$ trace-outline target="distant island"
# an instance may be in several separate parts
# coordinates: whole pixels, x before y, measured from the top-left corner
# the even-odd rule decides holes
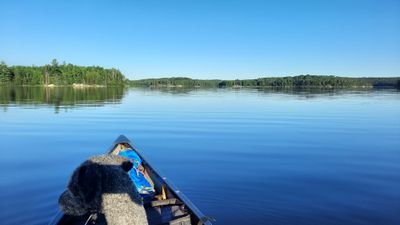
[[[279,77],[267,77],[254,79],[230,80],[215,79],[211,80],[193,79],[185,77],[155,78],[135,80],[129,80],[116,68],[107,69],[97,66],[79,66],[65,63],[59,64],[55,58],[50,64],[42,66],[9,66],[2,62],[0,64],[0,85],[39,85],[51,87],[54,86],[72,86],[77,88],[92,87],[117,86],[126,85],[137,87],[155,87],[160,88],[164,87],[171,88],[218,88],[231,87],[235,88],[246,87],[310,87],[333,88],[374,88],[379,87],[400,88],[400,77],[364,77],[358,78],[344,77],[329,75],[306,75]]]

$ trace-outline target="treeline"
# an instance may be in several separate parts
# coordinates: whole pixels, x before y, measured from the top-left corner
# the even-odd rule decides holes
[[[137,80],[130,80],[129,83],[131,86],[152,87],[217,87],[221,80],[206,80],[194,79],[183,77],[174,77],[170,78],[153,78]]]
[[[380,86],[391,87],[400,87],[400,77],[380,78],[354,78],[333,76],[311,75],[299,75],[301,76],[285,77],[273,77],[253,79],[235,80],[201,80],[182,77],[151,79],[134,80],[130,81],[130,85],[134,86],[155,87],[324,87],[328,88],[341,87],[376,87]]]
[[[282,77],[270,77],[254,79],[234,80],[205,80],[182,77],[144,79],[128,81],[120,71],[116,69],[107,69],[97,66],[79,66],[67,63],[59,64],[55,58],[50,64],[42,66],[9,66],[2,62],[0,64],[0,85],[8,84],[17,85],[70,85],[74,84],[93,85],[120,85],[129,82],[130,85],[144,87],[251,87],[322,87],[326,88],[345,87],[400,87],[400,77],[366,78],[355,78],[332,76],[310,75],[306,75]]]
[[[48,85],[52,84],[57,85],[71,85],[75,83],[77,84],[96,85],[119,85],[125,83],[125,76],[118,70],[113,68],[111,69],[107,69],[97,66],[79,66],[67,63],[59,64],[55,58],[50,64],[43,66],[8,66],[3,62],[0,63],[0,84],[27,85]]]

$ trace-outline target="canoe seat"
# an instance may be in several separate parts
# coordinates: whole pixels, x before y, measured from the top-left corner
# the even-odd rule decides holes
[[[191,220],[190,215],[184,204],[176,198],[171,198],[171,199],[151,201],[151,202],[145,204],[146,213],[150,225],[151,224],[164,225],[164,224],[173,225],[191,225]]]

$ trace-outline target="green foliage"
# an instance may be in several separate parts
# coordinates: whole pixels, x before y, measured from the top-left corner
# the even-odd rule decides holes
[[[41,85],[45,84],[66,85],[71,85],[75,83],[79,84],[96,85],[120,85],[125,83],[125,78],[119,70],[113,68],[111,69],[107,69],[97,66],[79,66],[64,63],[60,65],[55,58],[49,65],[41,66],[13,66],[9,67],[4,63],[0,63],[0,84],[29,85]]]
[[[128,81],[131,86],[148,87],[221,87],[219,88],[228,87],[322,87],[326,88],[347,87],[395,87],[400,88],[400,77],[366,78],[353,78],[333,76],[311,75],[302,75],[290,77],[268,77],[255,79],[233,80],[207,80],[193,79],[185,77],[159,78],[136,80]],[[78,84],[95,85],[118,85],[125,84],[127,81],[120,71],[116,69],[107,69],[97,66],[79,66],[65,63],[61,64],[54,58],[50,64],[43,66],[8,66],[3,62],[0,63],[0,84],[29,85],[41,85],[45,84],[66,85]]]
[[[155,78],[139,80],[134,80],[129,82],[131,86],[136,86],[155,87],[218,87],[218,82],[219,84],[220,80],[202,80],[194,79],[183,77],[173,77],[171,78]]]
[[[12,72],[4,62],[0,62],[0,83],[9,83],[11,82],[13,78],[13,74]]]
[[[326,88],[345,87],[375,87],[384,86],[395,87],[399,85],[400,79],[399,77],[387,78],[353,78],[332,76],[314,75],[299,75],[301,76],[287,77],[270,77],[254,79],[237,80],[200,80],[181,77],[136,80],[130,81],[130,85],[134,86],[155,87],[217,87],[221,88],[226,87],[322,87]]]

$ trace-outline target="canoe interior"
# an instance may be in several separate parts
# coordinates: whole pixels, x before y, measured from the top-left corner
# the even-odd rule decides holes
[[[107,154],[117,154],[127,148],[134,150],[143,160],[142,164],[148,176],[154,184],[155,193],[153,198],[145,199],[144,202],[148,220],[150,225],[166,224],[177,225],[202,224],[211,225],[210,221],[199,222],[200,220],[204,220],[205,216],[191,203],[189,199],[178,190],[167,178],[163,176],[157,171],[154,168],[136,148],[132,146],[129,140],[125,136],[120,136],[110,149]],[[83,216],[71,216],[65,215],[60,212],[53,220],[52,224],[64,225],[69,224],[107,224],[104,215],[98,213],[93,215],[88,214]]]

